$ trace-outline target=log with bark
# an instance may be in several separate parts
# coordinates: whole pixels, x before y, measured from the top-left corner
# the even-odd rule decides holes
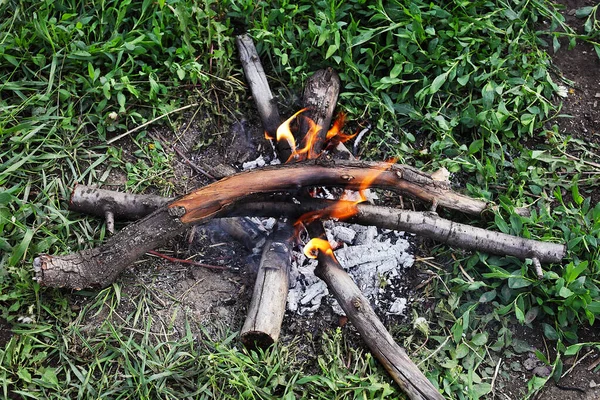
[[[300,163],[281,165],[237,174],[199,189],[164,206],[142,219],[129,225],[112,237],[102,246],[63,256],[43,254],[33,260],[37,278],[42,285],[75,289],[91,287],[104,287],[112,283],[120,272],[146,252],[182,232],[191,225],[205,222],[212,218],[230,215],[239,202],[255,194],[282,192],[312,186],[337,186],[355,190],[359,189],[362,181],[377,173],[371,187],[391,190],[429,201],[437,200],[438,205],[461,211],[479,214],[489,207],[488,203],[461,195],[444,186],[440,186],[425,173],[408,166],[352,161],[317,160]]]
[[[301,117],[298,132],[297,139],[306,143],[307,138],[306,134],[310,132],[309,118],[320,128],[312,145],[312,152],[316,154],[321,154],[326,140],[327,132],[331,124],[340,90],[340,79],[336,72],[330,68],[316,71],[307,81],[303,95],[302,106],[308,110],[303,115],[309,119]]]
[[[487,253],[515,257],[522,260],[537,258],[541,263],[560,263],[565,253],[565,246],[561,244],[546,242],[523,238],[455,222],[442,218],[435,213],[427,211],[422,212],[399,209],[362,203],[356,205],[350,202],[328,200],[302,198],[300,203],[289,201],[256,197],[249,201],[241,201],[228,215],[234,216],[263,217],[278,217],[285,216],[293,220],[306,213],[330,208],[335,204],[339,207],[355,207],[358,213],[346,222],[409,232],[460,248]],[[87,192],[87,196],[73,195],[72,199],[77,199],[79,203],[71,202],[71,209],[81,212],[102,217],[102,208],[96,205],[106,203],[105,198],[112,202],[117,199],[128,204],[115,204],[116,209],[121,210],[119,215],[127,221],[142,217],[167,204],[174,199],[155,196],[156,199],[151,206],[144,202],[146,195],[125,195],[121,193],[78,185],[73,192]],[[130,210],[130,214],[123,210]]]
[[[411,400],[440,400],[444,398],[433,385],[410,359],[405,352],[395,341],[375,313],[369,302],[345,270],[340,266],[330,248],[329,251],[318,251],[318,265],[315,271],[316,276],[325,281],[328,287],[373,354],[381,363],[390,375],[407,394]]]

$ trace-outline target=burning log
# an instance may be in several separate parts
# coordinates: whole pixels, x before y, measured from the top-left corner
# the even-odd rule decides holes
[[[264,246],[250,306],[240,334],[241,341],[246,347],[251,348],[258,346],[264,348],[268,347],[278,339],[285,311],[287,297],[289,289],[289,273],[291,261],[291,241],[293,228],[289,222],[279,220],[277,231],[272,234],[270,239]],[[246,35],[239,35],[236,39],[240,59],[267,137],[274,137],[281,122],[277,106],[252,39]],[[278,141],[276,147],[279,157],[285,160],[291,155],[291,149],[285,141]]]
[[[458,194],[432,180],[429,175],[407,166],[351,161],[318,160],[289,164],[240,173],[201,188],[162,207],[143,219],[129,225],[100,247],[62,256],[40,255],[34,262],[38,280],[44,285],[77,289],[88,287],[103,287],[110,284],[123,269],[146,252],[183,231],[188,226],[204,222],[212,218],[223,216],[235,208],[238,202],[254,194],[279,192],[313,186],[338,186],[356,190],[375,170],[380,172],[373,182],[372,188],[386,189],[414,196],[452,209],[473,213],[483,212],[489,204]]]
[[[311,130],[311,123],[316,127],[315,137],[312,144],[312,151],[317,155],[321,154],[322,150],[327,138],[327,133],[333,116],[340,90],[340,79],[336,72],[330,68],[316,71],[308,80],[303,95],[303,107],[307,108],[306,118],[300,119],[299,136],[303,136],[305,141],[308,141],[309,134]]]
[[[312,237],[321,237],[317,241],[326,245],[326,249],[322,248],[318,250],[318,265],[314,274],[324,281],[371,351],[401,388],[413,399],[443,399],[441,395],[410,359],[401,347],[396,344],[393,338],[378,318],[368,301],[351,278],[338,263],[328,242],[322,239],[326,237],[324,226],[321,221],[321,217],[332,216],[343,219],[358,213],[357,204],[366,200],[366,191],[371,184],[384,170],[373,173],[362,179],[359,189],[361,199],[357,202],[336,202],[327,207],[308,212],[299,217],[296,224],[304,224]],[[309,118],[301,120],[300,129],[307,133],[303,141],[308,150],[307,158],[320,154],[329,136],[328,126],[330,126],[339,91],[340,81],[336,73],[329,68],[315,73],[307,85],[304,94],[304,107],[308,107]],[[336,121],[331,137],[337,135],[343,124],[343,115],[341,120]],[[305,250],[305,255],[310,256],[310,241]],[[344,152],[345,148],[340,142],[340,151]]]
[[[292,218],[311,212],[337,207],[354,209],[354,216],[345,220],[350,223],[409,232],[460,248],[504,256],[510,256],[523,260],[530,259],[537,260],[541,263],[560,263],[566,252],[565,245],[528,239],[459,223],[439,217],[436,213],[426,211],[422,212],[391,208],[361,203],[357,204],[352,202],[334,201],[318,199],[305,199],[299,204],[270,201],[256,201],[240,204],[234,212],[235,215],[258,216],[278,216],[285,215]]]
[[[368,300],[363,295],[352,279],[338,263],[328,242],[320,237],[311,240],[305,250],[305,254],[318,259],[318,265],[314,273],[325,282],[336,299],[371,351],[401,388],[407,393],[410,399],[422,399],[431,400],[444,398],[433,385],[410,359],[405,352],[395,341],[375,313]]]
[[[236,42],[240,58],[246,79],[249,85],[263,125],[266,133],[269,137],[275,137],[278,128],[281,122],[281,118],[278,111],[275,98],[273,96],[253,41],[247,34],[236,36]],[[285,160],[290,156],[291,152],[289,145],[284,140],[276,144],[279,155]]]
[[[419,212],[365,204],[355,204],[357,212],[348,222],[364,225],[371,225],[383,228],[409,232],[457,247],[493,254],[511,256],[524,260],[528,258],[536,258],[542,263],[559,263],[565,255],[565,245],[522,238],[454,222],[440,217],[433,212]],[[103,209],[97,205],[110,202],[116,211],[115,216],[128,220],[144,217],[158,208],[167,204],[174,199],[155,196],[152,203],[146,203],[147,195],[122,194],[117,192],[78,185],[74,190],[70,209],[102,217]],[[297,218],[303,214],[332,207],[333,201],[320,199],[302,199],[300,204],[288,202],[263,200],[258,198],[250,202],[241,202],[228,214],[232,216],[279,217]],[[352,206],[349,202],[341,207]],[[78,194],[85,192],[85,196]]]

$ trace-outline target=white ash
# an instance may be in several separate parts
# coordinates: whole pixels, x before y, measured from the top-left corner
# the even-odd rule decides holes
[[[269,232],[272,231],[273,228],[277,222],[277,219],[272,217],[266,219],[260,220],[259,226],[263,227],[265,231]]]
[[[403,314],[407,304],[407,299],[405,298],[400,298],[395,300],[392,304],[389,309],[389,314],[399,315]]]
[[[276,158],[270,161],[266,160],[262,155],[256,159],[251,161],[245,162],[242,164],[242,168],[245,172],[245,170],[250,170],[263,167],[267,165],[277,165],[282,163]]]
[[[341,241],[347,244],[352,244],[355,238],[357,233],[355,230],[345,226],[339,225],[335,225],[330,232],[333,238],[336,238]]]
[[[379,230],[374,226],[367,227],[327,221],[325,225],[328,239],[333,248],[340,247],[333,252],[341,265],[353,279],[361,291],[375,307],[378,312],[395,315],[403,314],[407,303],[407,298],[394,298],[395,283],[402,274],[404,269],[411,267],[414,262],[414,256],[410,251],[410,246],[405,233],[388,230]],[[335,299],[329,293],[325,283],[314,275],[314,270],[317,264],[316,260],[306,258],[301,252],[295,252],[290,274],[290,288],[287,305],[289,311],[303,315],[310,315],[320,307],[324,298],[338,316],[345,314]]]

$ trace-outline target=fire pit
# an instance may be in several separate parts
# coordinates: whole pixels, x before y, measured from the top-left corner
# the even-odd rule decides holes
[[[564,253],[564,246],[519,238],[464,225],[440,218],[435,212],[438,206],[479,215],[493,205],[452,191],[445,173],[428,174],[408,166],[387,162],[364,162],[355,160],[342,144],[350,135],[343,135],[341,118],[329,130],[321,128],[330,126],[339,90],[339,80],[332,70],[319,71],[310,79],[304,95],[304,108],[282,123],[251,42],[247,37],[241,37],[238,42],[245,70],[267,135],[277,139],[276,146],[280,158],[289,162],[282,165],[273,165],[232,175],[176,199],[164,199],[159,197],[126,195],[79,186],[75,188],[71,200],[72,209],[103,215],[110,221],[116,216],[147,215],[117,233],[102,246],[63,256],[41,255],[34,262],[37,280],[43,285],[74,289],[106,287],[137,258],[192,226],[223,217],[258,216],[275,216],[280,218],[264,245],[252,300],[241,335],[242,342],[248,346],[269,345],[278,339],[285,308],[303,314],[315,311],[330,291],[338,303],[330,303],[337,313],[346,314],[371,350],[398,384],[412,399],[438,399],[442,397],[397,344],[378,318],[372,307],[376,306],[383,313],[400,314],[407,302],[402,298],[385,298],[386,286],[394,285],[394,279],[414,261],[406,235],[400,231],[409,231],[465,248],[532,259],[538,269],[543,262],[559,261]],[[369,189],[382,189],[417,198],[431,205],[430,211],[418,212],[371,205],[367,201]],[[336,187],[344,193],[339,197],[317,196],[314,187]],[[306,232],[310,238],[302,254],[292,252],[294,243],[303,238]],[[228,229],[245,231],[244,224],[235,218]],[[357,197],[348,196],[347,190],[359,191]],[[348,220],[349,224],[322,220]]]

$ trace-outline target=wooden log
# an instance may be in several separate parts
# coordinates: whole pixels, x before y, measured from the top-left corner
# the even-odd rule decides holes
[[[72,191],[69,203],[70,210],[106,218],[108,226],[109,218],[130,221],[141,219],[163,206],[174,200],[174,198],[163,197],[155,195],[131,194],[97,188],[78,184]],[[246,218],[221,218],[215,223],[215,227],[252,250],[257,243],[264,239],[266,235],[261,231],[255,223]],[[109,229],[109,233],[113,233],[113,229]]]
[[[279,220],[277,230],[263,248],[263,252],[256,279],[250,307],[240,334],[241,341],[248,348],[260,347],[265,348],[271,345],[278,339],[285,311],[287,296],[289,288],[289,274],[291,259],[291,239],[293,228],[290,222]],[[246,35],[240,35],[236,39],[239,52],[239,56],[265,131],[269,137],[275,138],[277,129],[282,121],[277,106],[270,89],[269,84],[252,39]],[[282,141],[275,146],[280,159],[287,160],[292,152],[288,142]]]
[[[167,198],[155,195],[131,194],[108,190],[77,184],[72,191],[69,201],[69,209],[75,211],[97,216],[104,217],[107,212],[111,212],[117,219],[124,220],[137,220],[144,217],[173,200],[172,198]]]
[[[347,222],[409,232],[460,248],[488,253],[515,257],[522,260],[536,258],[542,263],[560,263],[565,253],[565,245],[522,238],[451,221],[431,212],[421,212],[384,207],[362,203],[355,206],[358,213]],[[248,202],[241,202],[227,215],[257,217],[286,217],[294,219],[307,212],[329,208],[335,203],[344,208],[344,202],[335,202],[330,200],[305,198],[298,204],[292,202],[276,201],[259,198],[255,198]],[[144,216],[172,200],[168,198],[160,198],[150,207],[142,201],[144,195],[122,195],[121,193],[78,185],[77,189],[88,193],[88,202],[86,206],[78,205],[78,211],[103,217],[102,207],[96,206],[95,198],[98,204],[105,204],[104,196],[113,201],[123,202],[131,200],[131,204],[114,204],[122,218],[129,220]],[[125,210],[131,210],[132,214],[127,214]]]
[[[350,276],[341,267],[330,248],[329,251],[318,251],[318,265],[314,273],[324,281],[346,314],[351,323],[355,326],[361,337],[374,355],[381,363],[390,375],[407,394],[412,400],[440,400],[445,399],[433,385],[410,359],[405,352],[395,341],[375,313],[368,300],[361,292]]]
[[[164,206],[148,216],[128,226],[99,247],[63,256],[40,255],[34,262],[37,278],[42,285],[78,289],[86,287],[104,287],[110,284],[123,269],[146,252],[185,230],[187,226],[204,222],[212,218],[226,215],[240,201],[258,193],[272,193],[299,189],[312,186],[338,186],[354,190],[359,189],[362,182],[376,174],[371,187],[392,190],[430,201],[437,201],[440,206],[472,213],[481,213],[489,206],[486,202],[461,195],[433,181],[429,175],[407,166],[341,160],[312,160],[306,162],[267,167],[263,169],[239,173],[199,189]]]
[[[304,108],[308,108],[304,115],[312,120],[317,126],[321,127],[313,144],[313,152],[318,155],[322,152],[326,137],[327,132],[330,127],[340,90],[340,80],[338,74],[331,68],[326,68],[315,72],[307,81],[304,91],[302,104]],[[306,118],[301,118],[298,139],[302,139],[309,130],[309,126],[307,122]]]
[[[248,348],[267,348],[278,340],[284,315],[289,286],[289,270],[291,262],[293,235],[293,227],[290,223],[280,221],[275,231],[267,241],[264,247],[251,301],[243,327],[240,334],[242,343]]]
[[[239,204],[233,212],[237,215],[260,216],[286,216],[293,218],[308,212],[330,208],[334,203],[339,207],[354,207],[357,214],[346,222],[389,229],[409,232],[460,248],[504,256],[510,256],[523,260],[530,259],[537,260],[541,263],[560,263],[564,257],[566,249],[563,244],[544,242],[515,236],[455,222],[441,217],[437,214],[429,211],[421,212],[378,206],[362,203],[355,205],[350,202],[336,202],[320,199],[303,199],[299,205],[289,202],[255,201]]]
[[[236,42],[240,58],[246,79],[252,93],[257,109],[265,130],[268,135],[273,138],[276,136],[276,132],[281,122],[281,118],[278,111],[275,98],[273,96],[253,41],[248,35],[244,34],[236,37]],[[289,145],[286,141],[281,141],[276,144],[277,152],[282,160],[287,160],[291,153],[291,149]]]

